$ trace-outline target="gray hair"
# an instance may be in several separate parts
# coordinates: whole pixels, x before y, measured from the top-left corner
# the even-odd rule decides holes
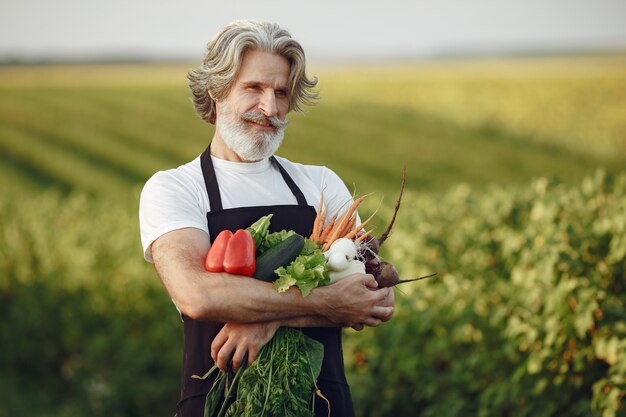
[[[241,65],[244,53],[250,49],[260,50],[284,57],[290,63],[289,90],[289,110],[303,112],[303,105],[314,104],[319,95],[313,89],[317,84],[317,78],[308,79],[305,72],[305,57],[304,52],[300,44],[292,38],[288,32],[275,23],[261,22],[250,20],[237,20],[225,26],[207,46],[207,52],[199,68],[189,72],[187,76],[192,94],[192,98],[196,111],[204,121],[214,124],[216,117],[216,101],[226,97],[237,75]]]

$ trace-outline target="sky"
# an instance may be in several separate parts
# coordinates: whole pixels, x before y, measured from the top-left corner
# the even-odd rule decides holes
[[[0,0],[0,61],[15,60],[100,60],[109,58],[146,59],[200,59],[206,44],[222,26],[233,20],[245,18],[275,21],[288,30],[303,46],[309,58],[338,60],[425,57],[457,55],[620,49],[626,52],[626,0],[415,0],[411,1],[381,0],[316,1],[258,0],[205,1],[195,0],[162,1],[158,0]]]

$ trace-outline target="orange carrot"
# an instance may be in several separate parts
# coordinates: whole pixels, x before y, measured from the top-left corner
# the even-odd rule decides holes
[[[341,217],[337,223],[337,226],[333,228],[333,230],[327,240],[326,244],[323,249],[325,252],[335,240],[339,238],[341,233],[348,223],[358,207],[362,203],[364,199],[368,197],[371,194],[367,194],[354,200],[348,209]]]
[[[368,219],[363,222],[358,226],[353,228],[349,233],[344,236],[346,238],[353,239],[359,231],[363,229],[372,219],[373,218],[375,213],[368,218]]]
[[[361,242],[365,239],[371,234],[372,230],[369,230],[359,236],[354,240],[357,242]]]
[[[319,241],[319,235],[320,235],[324,219],[322,207],[323,207],[323,191],[321,194],[319,206],[316,215],[313,226],[313,230],[310,239],[314,241]]]
[[[328,236],[329,236],[333,229],[338,214],[336,212],[335,214],[328,223],[322,232],[320,236],[319,243],[325,243]]]
[[[339,237],[344,237],[355,227],[356,221],[356,215],[353,215],[348,222],[340,234]]]

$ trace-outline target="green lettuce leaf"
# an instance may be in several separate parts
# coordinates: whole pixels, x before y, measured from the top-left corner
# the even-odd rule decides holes
[[[298,256],[287,268],[281,267],[275,271],[279,277],[274,283],[278,292],[284,292],[294,285],[299,288],[303,296],[308,296],[313,288],[330,283],[330,279],[325,256],[318,247],[311,254]],[[309,244],[308,251],[312,248]]]
[[[262,217],[253,224],[246,229],[250,232],[254,241],[258,252],[262,247],[267,237],[270,224],[270,220],[273,215],[274,214],[270,214]]]
[[[268,234],[265,239],[261,246],[261,252],[264,252],[269,249],[277,245],[290,236],[296,234],[294,231],[281,230],[281,231]]]

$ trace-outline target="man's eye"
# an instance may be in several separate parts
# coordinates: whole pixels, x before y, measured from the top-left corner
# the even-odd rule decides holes
[[[280,98],[287,97],[287,93],[286,90],[276,90],[275,95],[278,97],[282,97]]]
[[[262,89],[258,86],[252,85],[254,86],[249,86],[248,85],[247,90],[255,92],[257,92],[261,90]]]

